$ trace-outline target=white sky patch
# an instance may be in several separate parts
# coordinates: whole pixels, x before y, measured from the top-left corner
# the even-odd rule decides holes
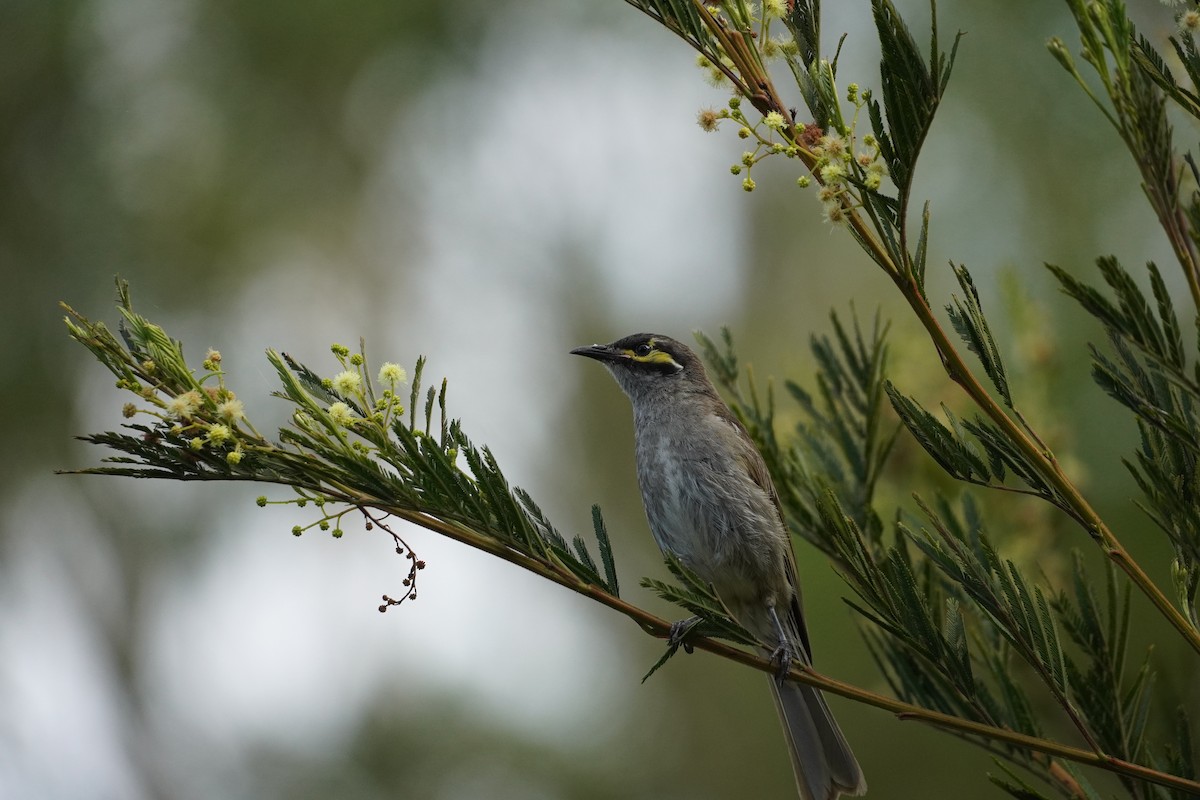
[[[290,746],[317,751],[328,747],[380,689],[392,686],[418,703],[428,694],[453,693],[479,705],[480,712],[546,742],[583,734],[594,716],[604,717],[606,675],[615,671],[594,630],[585,625],[564,591],[435,535],[398,527],[429,566],[420,573],[418,598],[381,615],[376,609],[382,594],[399,595],[408,562],[391,551],[390,539],[379,531],[365,532],[347,516],[343,540],[312,529],[296,541],[286,529],[305,517],[305,510],[250,509],[221,516],[214,532],[214,547],[180,573],[165,576],[158,599],[152,685],[166,719],[189,719],[209,740],[273,739]],[[577,689],[579,679],[600,690],[579,714]]]
[[[683,307],[696,314],[735,301],[741,287],[734,245],[738,231],[740,193],[722,172],[727,154],[694,124],[697,74],[683,49],[677,63],[649,61],[650,52],[610,35],[592,34],[579,43],[547,32],[536,18],[512,21],[492,39],[479,61],[494,68],[431,92],[405,119],[398,133],[421,144],[417,154],[427,258],[423,292],[437,306],[442,293],[461,289],[466,278],[503,292],[520,305],[507,307],[514,322],[537,312],[539,294],[551,302],[571,266],[555,262],[561,245],[573,243],[585,248],[591,270],[603,292],[596,304],[649,315]],[[447,115],[446,97],[466,115]],[[655,74],[653,94],[645,77]]]
[[[104,646],[81,603],[111,596],[112,581],[118,579],[92,533],[88,508],[72,500],[71,477],[47,476],[27,483],[20,492],[9,495],[16,501],[6,509],[3,524],[16,533],[0,559],[0,603],[5,611],[0,630],[0,731],[0,792],[3,796],[69,800],[82,797],[125,797],[134,800],[144,796],[123,750],[122,709],[112,690],[114,679],[103,656]],[[88,564],[88,572],[69,570],[70,561]],[[84,586],[75,583],[82,576]]]

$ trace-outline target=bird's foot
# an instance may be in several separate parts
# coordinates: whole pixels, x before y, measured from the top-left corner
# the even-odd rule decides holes
[[[693,646],[686,641],[694,628],[698,626],[702,620],[697,616],[693,616],[685,619],[673,622],[671,625],[667,641],[670,647],[682,647],[686,653],[691,654],[693,651]]]
[[[779,645],[771,654],[770,660],[776,668],[775,677],[777,684],[782,685],[790,671],[793,660],[797,658],[797,652],[792,644],[784,640]]]

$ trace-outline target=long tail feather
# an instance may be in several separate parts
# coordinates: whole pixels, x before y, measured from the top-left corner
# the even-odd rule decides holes
[[[786,734],[800,796],[804,800],[836,800],[842,794],[858,796],[866,792],[866,781],[857,761],[819,691],[812,686],[791,682],[780,684],[771,679],[773,696]]]

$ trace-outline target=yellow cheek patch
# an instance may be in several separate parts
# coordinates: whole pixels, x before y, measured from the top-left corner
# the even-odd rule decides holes
[[[655,349],[646,355],[642,356],[636,355],[633,350],[627,350],[623,351],[631,360],[642,363],[661,365],[673,367],[677,371],[682,370],[682,367],[671,355],[664,351]]]

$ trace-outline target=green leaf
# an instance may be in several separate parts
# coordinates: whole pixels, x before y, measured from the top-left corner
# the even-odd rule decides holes
[[[789,4],[789,10],[784,20],[788,28],[792,33],[798,46],[801,60],[807,67],[820,59],[820,0],[795,0]]]
[[[689,616],[698,616],[702,620],[696,627],[694,635],[719,638],[745,645],[760,646],[759,642],[733,619],[711,586],[703,581],[689,569],[673,553],[666,553],[664,557],[665,564],[679,583],[673,584],[653,579],[643,578],[640,585],[651,590],[661,598],[686,610]]]
[[[592,505],[592,512],[593,525],[605,578],[605,585],[608,591],[614,596],[620,597],[619,586],[611,542],[601,512],[600,505]]]
[[[1019,800],[1052,800],[1048,796],[1038,791],[1022,779],[1006,765],[996,760],[997,766],[1005,772],[1006,778],[991,774],[987,775],[989,781],[1007,794]]]
[[[694,4],[689,0],[625,0],[628,4],[639,10],[683,39],[712,62],[718,62],[721,56],[719,45]]]
[[[668,646],[661,656],[642,677],[640,682],[643,684],[672,658],[680,649],[679,645],[672,644]]]
[[[1161,56],[1144,36],[1139,35],[1133,51],[1134,61],[1143,74],[1159,87],[1162,91],[1188,113],[1194,117],[1200,118],[1200,97],[1194,92],[1179,85]],[[1200,76],[1200,62],[1193,37],[1185,36],[1181,38],[1171,37],[1169,41],[1194,86]]]
[[[1128,582],[1119,581],[1112,565],[1105,565],[1106,603],[1102,606],[1095,593],[1094,582],[1087,574],[1081,557],[1075,552],[1072,573],[1072,591],[1060,591],[1048,603],[1066,634],[1078,649],[1079,656],[1067,661],[1073,697],[1081,714],[1103,748],[1117,757],[1142,763],[1147,755],[1146,732],[1153,695],[1154,674],[1147,658],[1132,676],[1126,674],[1130,589]]]
[[[823,63],[820,52],[820,0],[796,0],[788,4],[790,9],[783,20],[797,46],[797,55],[785,55],[803,99],[813,118],[813,123],[822,130],[827,130],[840,115],[839,102],[832,80],[832,67],[827,63]]]
[[[1176,578],[1189,575],[1200,558],[1200,487],[1195,479],[1200,477],[1200,387],[1187,362],[1182,330],[1163,277],[1153,263],[1147,264],[1152,300],[1145,295],[1130,274],[1112,257],[1097,261],[1116,302],[1055,267],[1050,267],[1064,289],[1105,327],[1114,355],[1110,356],[1091,345],[1093,379],[1103,391],[1136,414],[1141,443],[1134,459],[1124,461],[1144,495],[1139,505],[1174,544],[1180,566]],[[1196,617],[1194,594],[1184,591],[1179,598],[1181,607],[1189,617]]]
[[[890,0],[872,0],[872,10],[881,47],[881,69],[883,106],[886,111],[886,127],[877,101],[869,101],[869,112],[881,152],[902,198],[907,198],[916,161],[950,76],[958,45],[959,34],[948,56],[939,51],[935,5],[931,3],[932,26],[929,65],[924,59],[907,26]]]
[[[415,430],[416,428],[416,413],[420,391],[424,368],[426,361],[425,356],[419,356],[416,362],[411,379],[410,386],[410,394],[408,406],[410,414],[409,419],[409,428]]]
[[[988,456],[990,466],[998,478],[1003,478],[1006,471],[1011,472],[1027,487],[1028,491],[1054,503],[1068,513],[1073,513],[1069,504],[1064,501],[1051,484],[1046,481],[1039,470],[1005,433],[989,421],[977,417],[962,423],[962,428],[979,442]]]
[[[886,390],[893,407],[906,427],[918,442],[943,469],[954,478],[978,484],[988,484],[992,477],[991,471],[973,447],[963,440],[961,432],[957,434],[941,423],[914,400],[901,394],[889,380],[885,385]],[[945,412],[956,426],[956,421],[945,407]]]
[[[1174,739],[1168,744],[1166,757],[1167,769],[1173,774],[1192,780],[1196,780],[1197,774],[1190,720],[1186,711],[1182,708],[1177,708],[1175,715],[1173,735]],[[1186,795],[1180,791],[1175,791],[1172,796],[1178,800],[1187,800]]]
[[[930,208],[928,200],[924,205],[922,213],[922,220],[916,250],[912,262],[913,278],[922,297],[926,297],[925,286],[925,281],[927,262],[929,224],[930,220]]]
[[[1012,401],[1008,381],[999,352],[982,309],[977,289],[965,266],[952,264],[951,267],[964,293],[962,298],[952,294],[952,302],[946,307],[953,325],[970,350],[978,357],[985,372],[1007,405],[1012,408]]]

